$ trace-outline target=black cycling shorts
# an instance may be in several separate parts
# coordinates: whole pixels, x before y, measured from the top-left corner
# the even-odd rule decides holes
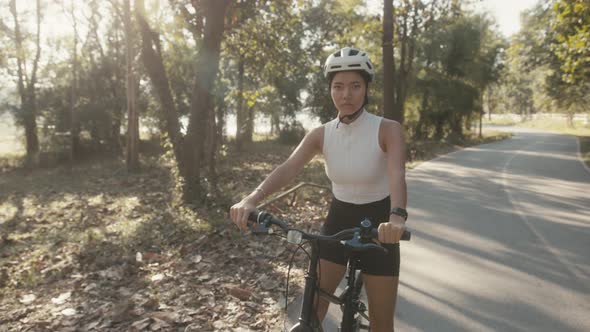
[[[377,228],[380,223],[389,221],[390,203],[390,198],[386,197],[385,199],[378,201],[360,205],[341,201],[333,197],[326,221],[322,227],[321,234],[327,235],[331,235],[348,228],[358,227],[360,223],[363,219],[367,218],[373,223],[373,227]],[[371,250],[360,254],[360,258],[359,267],[363,273],[379,276],[399,276],[400,258],[400,252],[399,243],[394,244],[381,244],[387,249],[387,253],[377,250]],[[319,247],[319,257],[337,264],[346,266],[351,251],[338,242],[320,242]]]

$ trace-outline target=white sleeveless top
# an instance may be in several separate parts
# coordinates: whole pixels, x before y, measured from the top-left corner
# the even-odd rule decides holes
[[[324,124],[323,152],[325,159],[326,174],[332,182],[332,190],[336,199],[355,204],[364,204],[381,200],[390,195],[387,168],[386,156],[379,144],[379,130],[382,118],[364,110],[355,121],[349,124],[341,123],[338,118]]]

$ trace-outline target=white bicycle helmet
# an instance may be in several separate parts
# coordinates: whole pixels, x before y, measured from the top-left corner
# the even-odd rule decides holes
[[[324,67],[324,76],[329,76],[327,74],[341,71],[360,70],[366,72],[369,76],[371,82],[374,78],[374,67],[369,58],[366,52],[357,48],[345,47],[329,56],[326,61]]]

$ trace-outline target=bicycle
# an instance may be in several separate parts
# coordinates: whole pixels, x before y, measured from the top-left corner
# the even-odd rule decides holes
[[[367,307],[360,299],[360,294],[363,284],[362,275],[357,268],[358,264],[358,254],[368,250],[387,250],[383,247],[370,241],[376,239],[378,234],[377,229],[372,228],[372,223],[367,218],[361,221],[359,227],[344,230],[333,235],[329,236],[305,233],[301,230],[289,227],[286,222],[264,211],[250,213],[248,219],[256,224],[251,227],[253,234],[272,234],[272,225],[278,226],[287,236],[287,242],[302,246],[305,240],[311,244],[311,251],[309,267],[306,273],[302,307],[298,322],[288,331],[293,332],[300,332],[323,331],[321,324],[316,316],[313,304],[316,294],[341,307],[342,315],[339,332],[350,332],[364,330],[370,331],[370,320],[366,313]],[[317,265],[319,260],[318,241],[339,241],[353,251],[347,263],[347,286],[339,297],[321,290],[317,283]],[[411,233],[405,229],[401,240],[410,240]],[[361,323],[363,318],[368,321],[369,325]]]

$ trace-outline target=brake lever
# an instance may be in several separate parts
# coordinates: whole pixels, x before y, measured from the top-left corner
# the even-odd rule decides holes
[[[251,228],[251,230],[252,234],[256,235],[261,234],[269,234],[270,232],[270,228],[263,224],[256,224],[255,226]]]
[[[368,243],[363,245],[364,248],[377,249],[378,249],[384,253],[388,253],[387,249],[380,245],[371,243]]]
[[[357,251],[360,249],[378,249],[385,253],[387,253],[387,249],[382,246],[378,244],[370,243],[366,243],[362,242],[359,233],[355,233],[352,239],[345,241],[341,241],[341,244],[353,250],[353,251]]]
[[[250,223],[251,225],[250,229],[252,234],[257,235],[263,234],[264,235],[268,234],[272,234],[272,229],[273,228],[269,227],[269,223],[268,221],[263,219],[264,220],[262,220],[258,222],[254,222]]]

